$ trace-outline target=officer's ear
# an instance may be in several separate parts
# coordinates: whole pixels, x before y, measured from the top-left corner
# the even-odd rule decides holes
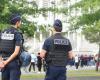
[[[52,29],[53,33],[53,35],[56,31],[54,27]]]
[[[54,34],[54,29],[53,28],[49,28],[49,30],[50,36]]]
[[[21,23],[21,21],[17,21],[16,24],[17,27],[19,27]]]

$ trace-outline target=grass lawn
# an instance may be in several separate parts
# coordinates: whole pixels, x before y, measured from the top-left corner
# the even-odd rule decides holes
[[[89,77],[87,76],[92,77],[90,76],[94,77],[92,76],[99,77],[100,77],[100,71],[98,72],[97,72],[93,70],[72,70],[74,71],[69,71],[67,72],[68,74],[67,73],[68,77]],[[33,73],[33,74],[28,75],[30,74],[22,75],[21,78],[27,78],[28,79],[33,78],[37,79],[35,78],[42,78],[40,79],[44,78],[44,74],[39,74],[35,73],[37,74]]]
[[[98,72],[97,72],[94,70],[77,70],[75,71],[68,71],[68,76],[71,77],[78,77],[85,76],[83,77],[92,76],[100,76],[100,71]]]

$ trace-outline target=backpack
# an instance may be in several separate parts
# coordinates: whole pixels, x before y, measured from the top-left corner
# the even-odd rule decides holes
[[[20,63],[21,63],[21,67],[27,67],[31,62],[31,55],[27,52],[29,51],[24,51],[26,50],[22,51],[19,57]]]

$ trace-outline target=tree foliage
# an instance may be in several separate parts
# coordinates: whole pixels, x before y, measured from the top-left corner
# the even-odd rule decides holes
[[[9,20],[11,14],[16,13],[20,13],[22,16],[22,26],[21,28],[22,32],[28,36],[30,36],[30,37],[34,35],[34,34],[37,30],[39,27],[36,26],[40,26],[42,28],[40,29],[42,32],[46,32],[46,28],[43,27],[46,25],[37,25],[37,23],[30,21],[27,20],[27,16],[31,15],[33,18],[37,18],[41,13],[44,17],[47,17],[47,12],[50,11],[56,13],[61,13],[66,14],[67,12],[67,8],[61,9],[63,8],[58,9],[57,7],[53,8],[54,7],[44,8],[38,8],[38,6],[36,2],[34,0],[30,2],[27,0],[0,0],[0,30],[1,30],[8,27],[9,22],[10,18]]]
[[[34,27],[34,23],[31,27],[30,25],[31,25],[32,22],[29,22],[26,18],[27,15],[35,15],[37,12],[37,6],[35,2],[30,2],[32,3],[27,2],[27,0],[1,0],[0,5],[0,13],[1,11],[0,16],[0,28],[1,30],[9,26],[5,26],[9,24],[10,19],[9,19],[11,15],[12,14],[16,13],[20,13],[22,16],[23,21],[22,19],[22,21],[23,25],[21,25],[25,27],[22,27],[21,31],[22,29],[22,32],[24,28],[25,32],[28,32],[26,33],[30,35],[30,31],[31,32],[32,32],[31,34],[33,34],[35,29],[32,30],[31,28],[34,28],[32,27],[33,25]],[[29,6],[27,5],[31,5],[31,7]],[[29,30],[31,29],[32,31]]]
[[[88,14],[84,14],[81,16],[79,18],[80,21],[76,23],[78,24],[75,25],[86,25],[84,24],[88,25],[92,25],[96,22],[100,20],[100,10],[97,11],[93,13]]]
[[[76,3],[76,4],[71,6],[71,8],[70,6],[71,10],[74,8],[81,8],[81,16],[76,17],[75,20],[76,18],[76,23],[74,24],[74,28],[72,29],[80,29],[81,27],[83,34],[84,34],[86,39],[93,43],[98,43],[96,44],[100,43],[100,5],[99,7],[100,3],[100,0],[81,0],[80,2]]]
[[[71,6],[70,8],[82,8],[82,12],[85,12],[83,11],[87,12],[91,9],[93,11],[100,9],[99,7],[100,3],[100,0],[82,0],[76,3],[76,4]]]
[[[100,21],[98,22],[97,22],[93,25],[89,25],[84,28],[83,29],[83,34],[84,34],[86,39],[90,41],[91,43],[95,43],[99,44],[100,42]]]

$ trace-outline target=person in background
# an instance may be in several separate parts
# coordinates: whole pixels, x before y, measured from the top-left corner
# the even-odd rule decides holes
[[[79,59],[78,55],[75,55],[75,66],[77,70],[79,66]]]
[[[39,73],[41,72],[42,64],[42,58],[40,57],[40,53],[38,53],[37,58],[37,66]]]
[[[31,54],[31,63],[29,69],[29,73],[31,71],[31,67],[33,67],[33,71],[35,72],[35,66],[37,63],[37,58],[35,54],[33,54],[35,53]]]

